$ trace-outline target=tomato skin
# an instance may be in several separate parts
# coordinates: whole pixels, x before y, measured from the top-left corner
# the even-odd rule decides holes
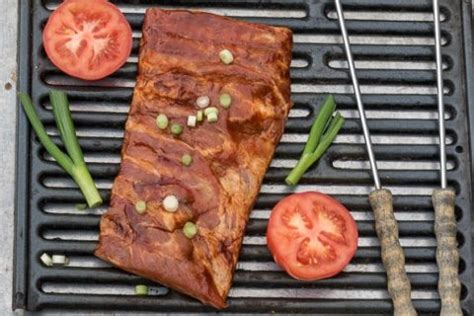
[[[273,209],[267,228],[267,245],[274,258],[275,262],[283,268],[292,277],[299,280],[312,281],[331,277],[337,274],[348,264],[355,254],[357,249],[358,236],[357,225],[349,212],[343,205],[333,198],[319,192],[304,192],[290,195],[281,200]]]
[[[122,67],[130,55],[132,48],[132,30],[126,19],[117,7],[106,0],[66,0],[51,14],[43,32],[43,42],[46,53],[53,64],[68,75],[85,80],[98,80],[106,77]],[[86,30],[88,21],[99,25]]]

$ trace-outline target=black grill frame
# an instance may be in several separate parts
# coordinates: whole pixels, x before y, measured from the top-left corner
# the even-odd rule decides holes
[[[50,294],[40,291],[40,283],[52,280],[89,283],[91,276],[107,284],[122,282],[129,284],[143,283],[140,278],[110,269],[89,270],[77,268],[49,269],[43,267],[37,259],[42,252],[61,252],[73,255],[91,255],[95,242],[46,240],[40,237],[45,228],[70,228],[76,225],[87,231],[97,231],[98,216],[50,214],[40,211],[43,204],[63,200],[80,201],[78,190],[45,188],[40,182],[48,175],[64,177],[64,173],[57,167],[40,159],[41,150],[28,125],[24,115],[20,109],[18,113],[17,143],[14,288],[13,307],[31,310],[75,311],[79,310],[122,311],[173,313],[210,312],[214,310],[173,291],[165,299],[148,297]],[[470,136],[470,127],[474,126],[473,83],[471,1],[445,0],[441,2],[442,12],[448,15],[448,21],[442,24],[442,33],[450,43],[443,48],[443,55],[453,66],[444,73],[445,85],[454,91],[446,97],[447,109],[456,113],[455,119],[447,121],[447,134],[453,136],[455,144],[447,146],[448,157],[457,163],[457,168],[448,173],[448,182],[457,189],[458,226],[462,243],[460,253],[463,260],[461,278],[463,286],[462,303],[464,311],[468,316],[474,312],[473,300],[472,255],[474,245],[471,241],[472,224],[470,211],[472,207],[471,162],[474,137]],[[62,76],[53,70],[41,50],[41,26],[48,14],[41,4],[48,1],[30,0],[20,2],[19,49],[19,69],[18,90],[31,93],[35,103],[39,105],[49,87],[43,80]],[[228,313],[251,313],[362,314],[386,314],[391,312],[390,300],[283,299],[253,299],[231,298]],[[248,20],[292,27],[299,34],[318,32],[335,35],[339,33],[337,22],[326,18],[324,13],[333,8],[332,1],[277,0],[209,1],[159,1],[160,3],[177,5],[241,7],[246,4],[250,7],[301,8],[317,19],[288,19],[252,18]],[[328,56],[344,57],[341,44],[304,44],[296,43],[294,57],[309,57],[310,65],[306,68],[291,70],[297,84],[350,84],[348,71],[330,69],[324,62]],[[264,272],[259,274],[265,282],[258,280],[253,272],[241,272],[236,275],[235,286],[275,286],[296,288],[329,287],[365,289],[368,284],[375,284],[374,288],[384,288],[385,275],[381,274],[361,275],[343,275],[337,278],[307,285],[294,281],[281,274]],[[432,36],[432,23],[414,22],[347,21],[349,34]],[[348,146],[338,144],[333,146],[321,163],[302,181],[308,185],[331,184],[344,184],[348,176],[330,166],[331,158],[345,156],[365,158],[364,145]],[[361,84],[389,84],[431,85],[436,81],[434,72],[391,71],[386,75],[377,70],[362,70],[358,72]],[[437,123],[433,120],[400,121],[386,120],[370,120],[369,126],[374,135],[386,133],[436,135]],[[395,171],[381,171],[381,180],[384,185],[438,185],[438,173],[434,171],[401,172]],[[375,145],[375,157],[400,159],[405,154],[414,159],[427,159],[437,155],[437,146]],[[85,87],[63,86],[74,100],[90,98],[100,100],[103,91],[108,91],[105,101],[116,100],[127,103],[133,90],[124,88],[95,88],[89,93]],[[125,114],[91,114],[85,113],[73,113],[77,125],[84,129],[103,123],[112,130],[124,124]],[[391,46],[391,58],[404,57],[409,59],[415,56],[430,60],[434,58],[433,46]],[[389,0],[378,0],[376,5],[393,10],[427,11],[431,0],[400,0],[395,4]],[[121,145],[121,139],[81,138],[81,144],[88,151],[100,150],[117,153]],[[395,197],[395,208],[407,213],[414,208],[426,209],[430,207],[429,197],[409,197]],[[400,222],[401,237],[406,236],[415,231],[418,236],[433,236],[432,222]],[[434,96],[404,95],[396,103],[397,108],[410,109],[416,104],[432,109]],[[434,262],[434,248],[405,248],[408,262]],[[322,93],[294,94],[293,99],[297,107],[308,108],[312,113],[323,97]],[[263,246],[244,247],[241,256],[242,260],[271,261],[270,256]],[[436,274],[413,274],[409,275],[415,289],[433,289],[436,285]],[[385,54],[388,47],[356,45],[353,48],[356,59]],[[352,209],[368,209],[367,195],[339,195],[340,200]],[[437,314],[439,310],[439,299],[414,301],[419,314]],[[286,143],[279,146],[277,157],[294,159],[301,149],[302,144]],[[375,247],[359,249],[356,262],[380,261],[380,251]],[[365,95],[364,99],[368,109],[379,109],[379,105],[395,101],[385,95]],[[92,173],[100,178],[111,179],[118,169],[115,165],[104,167],[91,164]],[[370,174],[367,170],[352,170],[349,176],[356,185],[371,185]],[[310,125],[310,118],[288,121],[287,130],[293,133],[304,133]],[[345,0],[344,9],[369,8],[375,4],[373,0]],[[355,103],[351,94],[335,94],[342,109],[355,109]],[[267,173],[265,181],[279,184],[287,171],[274,168]],[[271,208],[279,194],[261,194],[256,206]],[[260,235],[265,225],[264,219],[249,222],[248,234]],[[361,235],[375,237],[371,221],[358,222]],[[360,134],[359,122],[349,119],[343,130],[348,134]],[[126,14],[134,30],[139,30],[142,16],[135,14]],[[125,66],[117,77],[134,78],[134,66]],[[39,114],[47,126],[51,125],[53,115],[42,108]],[[461,153],[455,152],[459,145],[465,150]]]

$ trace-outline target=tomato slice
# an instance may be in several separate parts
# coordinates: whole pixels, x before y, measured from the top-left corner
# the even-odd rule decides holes
[[[131,52],[132,44],[132,30],[124,16],[117,7],[105,0],[66,0],[51,14],[43,32],[43,42],[47,55],[54,65],[69,75],[86,80],[96,80],[101,79],[111,74],[121,67],[126,61]]]
[[[356,252],[358,239],[358,233],[356,223],[347,209],[340,203],[334,199],[324,194],[315,192],[305,192],[291,195],[281,200],[273,209],[269,222],[266,235],[268,246],[276,262],[294,278],[302,280],[316,280],[330,277],[339,273],[350,261]]]

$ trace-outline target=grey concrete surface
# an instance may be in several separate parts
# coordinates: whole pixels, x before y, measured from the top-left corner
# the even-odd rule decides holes
[[[0,188],[0,212],[1,216],[0,227],[0,282],[1,286],[0,297],[0,315],[12,315],[11,306],[12,280],[13,239],[14,197],[14,176],[16,116],[16,104],[15,100],[16,90],[17,65],[16,61],[17,47],[17,12],[18,0],[0,0],[0,25],[2,29],[0,32],[0,111],[1,115],[0,134]]]

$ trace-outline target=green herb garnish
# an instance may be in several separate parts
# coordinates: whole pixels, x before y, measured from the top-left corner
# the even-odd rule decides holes
[[[167,128],[168,126],[169,121],[167,116],[164,114],[159,114],[156,119],[156,123],[158,128],[163,130]]]
[[[135,203],[135,209],[137,213],[142,214],[146,212],[147,206],[145,201],[141,200],[140,200]]]
[[[331,144],[344,124],[344,119],[340,113],[337,112],[333,117],[336,106],[333,96],[328,96],[323,104],[319,113],[313,124],[306,144],[301,157],[297,164],[287,177],[285,181],[289,185],[296,185],[304,174],[315,162],[319,160]]]
[[[83,203],[79,203],[75,205],[75,208],[78,210],[82,211],[87,209],[87,204]]]
[[[20,101],[32,127],[40,141],[47,151],[56,161],[74,180],[80,188],[86,200],[89,207],[95,207],[102,204],[102,199],[85,163],[83,154],[78,142],[74,126],[70,112],[68,99],[66,94],[62,91],[52,90],[49,94],[57,127],[68,155],[65,154],[51,139],[47,134],[45,129],[33,105],[30,97],[25,93],[18,93]]]
[[[229,108],[231,106],[232,100],[231,96],[229,94],[225,93],[220,95],[219,100],[220,105],[225,108]]]
[[[198,110],[200,111],[197,111],[197,115],[196,116],[197,122],[199,122],[203,121],[204,115],[203,111],[202,110]]]
[[[217,116],[219,112],[219,110],[215,107],[209,107],[204,110],[204,114],[206,117],[210,114],[212,113],[216,113]]]
[[[135,288],[135,294],[140,296],[144,296],[148,295],[148,290],[149,290],[147,285],[136,285]]]
[[[219,52],[219,57],[222,63],[228,65],[232,63],[234,59],[232,54],[229,50],[225,49]]]
[[[190,222],[186,222],[183,228],[183,232],[185,236],[189,239],[195,238],[194,237],[197,233],[197,227],[194,223]]]
[[[180,124],[176,123],[175,123],[171,125],[171,133],[176,136],[178,136],[183,132],[183,128]]]
[[[218,114],[216,112],[212,112],[207,115],[207,120],[209,123],[213,123],[217,122],[218,118]]]
[[[192,161],[193,161],[192,156],[188,154],[184,154],[182,157],[181,161],[183,165],[187,166],[191,165]]]

